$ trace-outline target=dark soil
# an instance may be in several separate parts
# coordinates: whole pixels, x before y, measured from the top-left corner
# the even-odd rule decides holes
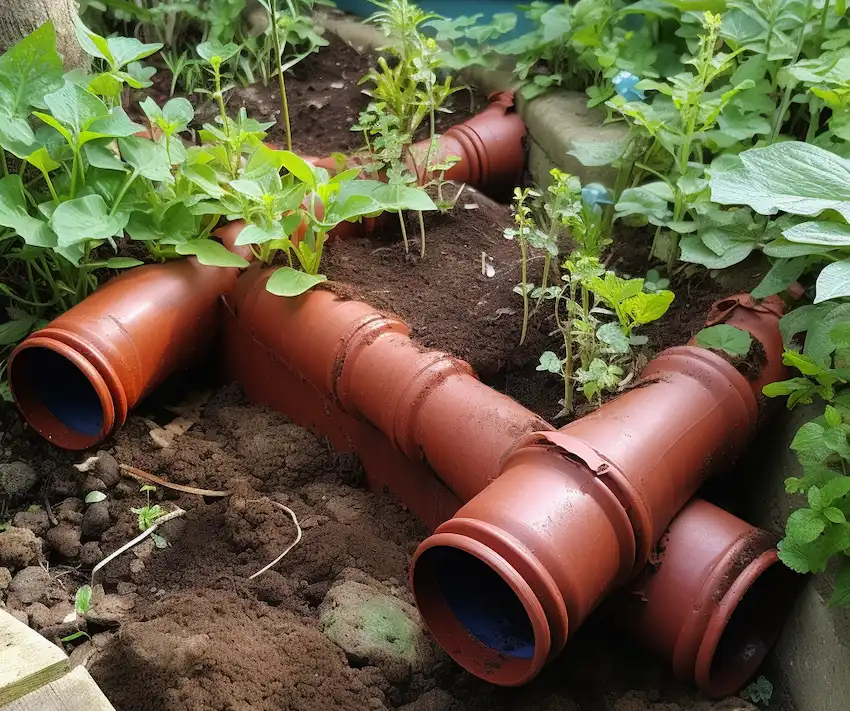
[[[427,531],[392,499],[361,490],[359,465],[352,457],[335,454],[321,439],[277,414],[245,404],[237,387],[229,387],[178,409],[196,422],[166,450],[155,444],[148,431],[169,420],[162,401],[132,417],[108,450],[117,460],[188,485],[232,490],[229,499],[206,499],[162,489],[153,496],[166,511],[180,505],[187,514],[161,527],[169,547],[157,550],[149,540],[110,563],[98,578],[110,600],[126,603],[125,612],[113,620],[91,617],[87,628],[94,640],[74,643],[73,659],[83,660],[118,711],[229,710],[307,711],[404,709],[413,711],[753,711],[753,707],[736,700],[716,704],[698,700],[686,686],[673,681],[665,667],[607,628],[602,619],[591,620],[536,682],[521,689],[499,689],[466,675],[439,651],[427,667],[398,678],[387,673],[371,658],[350,658],[320,630],[319,607],[333,584],[341,580],[370,580],[393,597],[412,603],[406,580],[410,555]],[[72,499],[55,506],[64,496],[75,495],[85,477],[70,466],[69,455],[54,456],[47,444],[23,445],[32,432],[13,441],[9,453],[52,472],[46,488],[61,520],[74,520]],[[107,502],[112,524],[95,543],[105,555],[138,534],[136,516],[128,509],[144,504],[136,482],[125,479],[108,488]],[[62,585],[63,606],[88,578],[88,566],[58,558],[55,550],[50,556],[51,585]],[[272,502],[281,502],[297,513],[304,538],[279,564],[253,581],[247,578],[291,545],[296,531],[289,516]],[[15,609],[25,609],[10,597],[6,602]],[[26,608],[35,621],[35,604]]]
[[[520,346],[522,319],[522,298],[512,290],[521,280],[521,260],[518,244],[503,237],[503,230],[513,222],[508,208],[467,187],[455,209],[448,213],[426,215],[426,254],[424,260],[419,257],[419,228],[415,221],[409,222],[410,254],[405,253],[396,219],[366,238],[332,242],[326,250],[322,268],[330,278],[352,287],[351,295],[366,301],[378,308],[396,314],[411,326],[413,337],[424,346],[446,351],[469,362],[485,382],[508,369],[513,370],[538,361],[539,354],[548,347],[548,326],[539,313],[532,321],[525,344]],[[539,284],[543,259],[533,259],[530,264],[528,279]],[[491,270],[492,277],[482,272],[482,253]]]
[[[369,101],[359,81],[376,62],[377,55],[369,52],[359,53],[334,34],[329,32],[325,35],[330,45],[310,55],[286,73],[286,85],[294,150],[305,155],[325,156],[335,152],[349,153],[363,147],[362,134],[350,130]],[[277,80],[273,78],[266,87],[260,83],[246,88],[238,87],[227,93],[227,104],[231,114],[241,107],[245,107],[250,117],[263,121],[277,121],[269,131],[267,140],[285,148],[285,128],[279,120],[282,110]],[[442,132],[472,115],[483,107],[486,99],[476,94],[460,92],[450,97],[446,107],[451,113],[437,113],[437,133]],[[162,65],[153,79],[154,85],[144,92],[161,104],[169,98],[171,72]],[[204,97],[197,95],[190,98],[196,106],[196,128],[218,116],[218,107]],[[137,111],[135,100],[129,112],[137,120],[145,118]],[[140,94],[135,97],[136,101],[144,97]]]

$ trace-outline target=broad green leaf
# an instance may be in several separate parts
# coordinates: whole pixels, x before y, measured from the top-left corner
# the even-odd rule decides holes
[[[75,13],[73,17],[77,39],[80,45],[86,53],[94,57],[105,60],[110,65],[114,64],[114,59],[106,39],[88,28]]]
[[[179,97],[168,100],[162,109],[162,116],[169,124],[176,125],[178,131],[185,130],[194,118],[195,113],[193,105],[185,98]]]
[[[185,165],[181,168],[181,174],[188,179],[211,197],[218,198],[222,197],[225,193],[224,189],[219,185],[218,177],[214,169],[208,165],[197,163]]]
[[[73,134],[78,135],[95,120],[109,115],[109,110],[104,102],[89,92],[75,84],[67,83],[61,88],[45,96],[45,102],[54,118],[71,129]]]
[[[58,89],[62,84],[63,67],[61,58],[56,50],[56,35],[53,23],[48,21],[12,47],[0,56],[0,116],[23,116],[27,107],[45,108],[44,95]]]
[[[75,597],[75,610],[78,615],[83,615],[90,610],[92,597],[92,587],[89,585],[82,585],[77,591]]]
[[[49,154],[46,148],[41,147],[26,157],[26,161],[44,173],[48,173],[59,168],[61,164],[54,160]]]
[[[106,260],[105,266],[110,269],[125,269],[143,265],[142,261],[136,259],[124,257],[114,257]]]
[[[765,245],[762,251],[766,256],[789,259],[791,258],[816,254],[825,254],[831,252],[834,248],[825,246],[793,243],[783,238],[778,238]]]
[[[829,335],[833,345],[838,349],[841,348],[850,348],[850,323],[841,323],[830,329]]]
[[[206,61],[212,63],[217,60],[223,63],[235,56],[239,51],[239,46],[231,42],[224,44],[217,41],[207,41],[197,46],[197,51],[199,56]]]
[[[108,138],[87,142],[84,146],[83,151],[90,165],[101,169],[108,170],[127,172],[127,167],[111,149],[109,146],[113,139]]]
[[[326,276],[319,274],[313,275],[287,267],[282,267],[275,271],[266,284],[266,290],[277,296],[290,297],[299,296],[319,284],[327,280]]]
[[[727,324],[720,324],[700,330],[696,336],[696,344],[701,347],[709,349],[722,351],[734,357],[741,357],[749,353],[752,343],[752,338],[749,332]]]
[[[75,142],[74,137],[71,132],[52,116],[46,113],[36,111],[32,114],[38,118],[48,126],[58,132],[65,140],[68,144],[73,146]]]
[[[591,167],[610,165],[622,157],[628,146],[629,140],[624,138],[619,140],[609,141],[584,141],[574,142],[571,150],[566,153],[573,156],[584,166]]]
[[[374,190],[372,197],[387,211],[413,210],[418,211],[427,211],[436,210],[437,207],[427,193],[423,189],[399,185],[382,185]],[[354,181],[357,183],[366,181]]]
[[[824,267],[819,274],[816,283],[816,294],[814,300],[815,304],[821,303],[827,300],[850,296],[850,259],[845,259],[841,261],[832,263]]]
[[[805,574],[812,572],[812,567],[803,545],[786,537],[778,543],[779,556],[780,560],[788,567],[798,573]]]
[[[8,321],[0,325],[0,346],[6,346],[13,345],[19,342],[29,334],[36,322],[35,316],[27,316],[21,318]]]
[[[0,109],[0,147],[20,158],[24,158],[32,153],[38,146],[35,135],[27,119],[4,116]]]
[[[136,173],[153,181],[162,182],[170,180],[171,176],[170,164],[166,150],[162,145],[148,139],[132,136],[119,139],[119,146],[122,158],[133,168]]]
[[[105,500],[107,496],[104,492],[95,490],[88,493],[83,501],[88,504],[98,503]]]
[[[111,110],[108,116],[94,120],[88,128],[91,132],[101,134],[110,137],[123,137],[132,136],[139,132],[144,131],[144,126],[133,122],[127,115],[122,108],[116,107]]]
[[[808,261],[805,257],[798,257],[790,260],[784,259],[777,260],[756,288],[751,293],[754,298],[761,299],[785,291],[787,287],[799,278],[807,267]]]
[[[721,256],[717,254],[706,246],[700,236],[689,235],[683,237],[680,242],[681,253],[680,260],[687,262],[701,264],[710,269],[724,269],[742,261],[752,252],[756,245],[750,242],[732,242]]]
[[[192,255],[196,257],[201,264],[207,266],[230,267],[243,268],[248,266],[248,262],[241,257],[229,251],[221,244],[210,239],[197,239],[176,246],[176,250],[179,254],[188,256]]]
[[[131,62],[138,61],[147,57],[162,49],[163,45],[160,43],[143,43],[134,38],[122,37],[110,37],[106,41],[112,56],[112,68],[116,70],[120,69]]]
[[[636,324],[646,324],[661,318],[668,309],[674,299],[674,292],[667,290],[663,290],[652,293],[642,291],[634,296],[629,298],[622,303],[622,308]]]
[[[816,539],[825,529],[825,522],[811,510],[807,508],[795,510],[789,517],[786,527],[786,535],[793,540],[802,543],[810,543]]]
[[[805,244],[821,245],[835,248],[844,247],[850,247],[850,225],[835,222],[821,221],[809,221],[794,226],[782,232],[783,236],[790,242]]]
[[[761,214],[770,215],[780,211],[802,215],[817,215],[828,209],[834,209],[850,221],[850,161],[815,145],[798,142],[785,142],[745,151],[740,154],[740,165],[712,171],[710,182],[713,200],[721,204],[746,204]]]
[[[565,4],[559,4],[544,13],[540,20],[542,31],[542,38],[544,42],[548,43],[560,38],[571,31],[573,27],[572,17],[573,15],[573,7]]]
[[[627,337],[618,323],[613,322],[602,325],[598,328],[596,334],[599,341],[607,345],[612,352],[620,354],[625,354],[629,352],[630,348],[630,342],[628,337]]]
[[[620,218],[631,215],[640,215],[660,221],[668,219],[671,215],[666,196],[662,196],[645,185],[633,188],[628,188],[623,191],[615,207],[616,216]]]
[[[0,179],[0,225],[11,228],[22,237],[26,244],[36,247],[53,247],[57,245],[57,238],[46,222],[29,215],[20,175],[11,175]]]
[[[558,355],[551,351],[547,351],[541,354],[536,370],[543,372],[547,372],[559,375],[563,373],[563,364],[561,359]]]
[[[128,215],[109,215],[106,203],[100,195],[89,195],[59,204],[50,219],[49,224],[58,237],[58,245],[61,247],[73,245],[88,240],[97,240],[110,238],[121,233],[128,221]]]
[[[255,224],[249,224],[244,227],[236,238],[235,245],[238,246],[257,244],[255,245],[263,244],[272,240],[281,239],[285,236],[283,228],[279,223],[275,223],[269,229]]]
[[[283,167],[297,179],[302,182],[312,187],[316,185],[316,176],[313,167],[296,154],[290,151],[278,151],[275,156],[282,167]]]
[[[230,187],[238,193],[257,201],[261,201],[264,195],[264,191],[258,182],[254,180],[238,179],[230,181]]]

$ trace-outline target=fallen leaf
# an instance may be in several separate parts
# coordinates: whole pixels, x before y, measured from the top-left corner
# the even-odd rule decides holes
[[[178,417],[171,422],[164,426],[164,430],[178,436],[182,435],[192,427],[198,421],[196,418],[184,417]]]
[[[98,461],[98,457],[92,455],[80,464],[73,464],[74,468],[83,473],[89,472]]]
[[[173,441],[173,435],[166,430],[160,428],[160,429],[151,430],[150,433],[151,438],[158,447],[165,448],[171,448]]]

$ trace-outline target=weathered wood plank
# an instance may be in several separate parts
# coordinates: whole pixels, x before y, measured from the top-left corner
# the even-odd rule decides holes
[[[63,651],[36,632],[5,611],[0,610],[0,706],[15,700],[49,683],[66,674],[70,668],[70,663]]]
[[[59,679],[28,694],[5,706],[0,707],[4,711],[116,711],[83,666],[78,666]]]

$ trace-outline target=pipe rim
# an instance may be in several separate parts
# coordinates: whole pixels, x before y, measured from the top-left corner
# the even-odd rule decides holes
[[[764,573],[778,565],[782,565],[776,549],[773,548],[763,552],[748,565],[735,580],[709,617],[708,623],[697,653],[694,671],[694,679],[699,689],[709,697],[718,698],[734,694],[752,677],[779,636],[784,618],[778,619],[766,637],[765,644],[740,666],[740,671],[734,673],[726,673],[721,680],[713,671],[715,658],[723,636],[736,610],[747,594]],[[794,573],[788,568],[789,575]]]
[[[106,380],[93,364],[71,346],[52,338],[35,335],[22,342],[15,350],[9,360],[8,369],[9,384],[16,404],[26,420],[40,435],[55,445],[71,450],[84,450],[97,445],[109,436],[116,424],[116,407],[112,393]],[[82,433],[67,426],[37,397],[30,387],[22,386],[20,380],[15,378],[15,362],[23,352],[35,349],[44,349],[57,354],[69,361],[86,379],[92,387],[101,407],[102,421],[100,432],[92,435]]]
[[[437,532],[424,541],[414,554],[410,572],[410,585],[423,620],[436,641],[451,658],[468,672],[495,685],[506,686],[522,686],[538,675],[549,658],[552,645],[549,623],[542,605],[530,586],[508,561],[485,544],[461,534],[444,532]],[[531,625],[534,636],[534,652],[531,659],[508,658],[476,639],[454,615],[435,581],[431,583],[435,594],[423,597],[421,583],[417,585],[416,571],[418,562],[425,552],[438,547],[446,547],[460,550],[476,558],[492,569],[511,589],[521,603]]]

